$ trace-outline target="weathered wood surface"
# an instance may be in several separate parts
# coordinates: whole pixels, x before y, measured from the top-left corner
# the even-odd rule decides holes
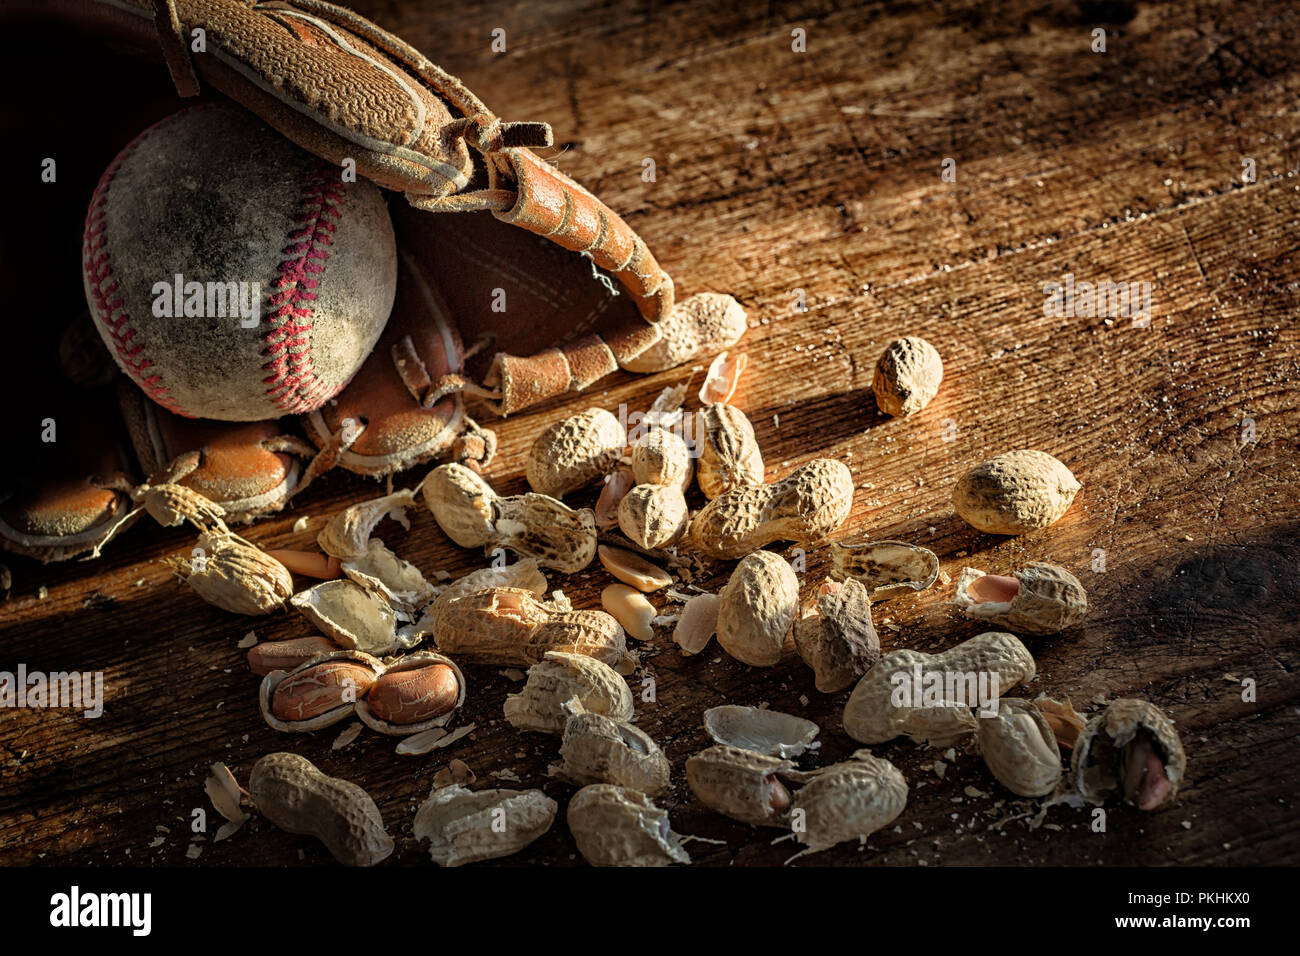
[[[1300,532],[1297,382],[1300,366],[1297,158],[1300,10],[1283,3],[1030,4],[917,6],[811,3],[754,14],[748,5],[551,3],[475,8],[388,3],[357,4],[464,79],[507,119],[547,119],[561,145],[550,157],[628,216],[684,291],[729,290],[750,310],[750,372],[736,401],[753,419],[773,478],[818,455],[847,460],[858,488],[846,532],[915,540],[937,551],[949,576],[968,564],[1000,572],[1040,558],[1070,567],[1088,586],[1093,612],[1081,627],[1031,643],[1040,667],[1030,692],[1048,691],[1095,712],[1095,697],[1146,696],[1175,717],[1188,753],[1190,780],[1175,808],[1152,816],[1112,806],[1107,833],[1091,833],[1085,812],[1054,807],[1039,830],[1009,818],[1033,808],[996,785],[976,754],[962,752],[939,779],[935,753],[900,742],[875,749],[899,765],[913,788],[898,826],[800,864],[1244,864],[1300,862],[1296,807]],[[0,714],[0,862],[217,865],[327,863],[322,847],[256,822],[220,845],[188,833],[208,764],[224,760],[243,780],[260,754],[290,748],[374,793],[399,846],[393,863],[428,863],[411,834],[412,813],[449,757],[464,758],[484,783],[503,770],[565,802],[573,790],[545,776],[558,741],[509,731],[500,704],[515,685],[491,668],[467,667],[474,736],[426,760],[395,757],[392,740],[368,733],[343,751],[330,750],[339,729],[287,738],[262,724],[238,638],[308,634],[301,619],[238,620],[200,603],[161,562],[191,545],[189,535],[138,525],[97,562],[45,567],[10,557],[14,591],[0,607],[0,668],[103,670],[108,701],[99,720],[33,711]],[[793,844],[703,810],[684,785],[684,759],[707,744],[699,715],[717,702],[765,704],[819,721],[827,761],[853,751],[839,724],[845,695],[822,696],[797,658],[767,670],[746,668],[715,650],[685,661],[662,635],[646,662],[658,699],[638,704],[638,722],[672,757],[676,789],[666,804],[678,831],[727,841],[690,845],[700,864],[779,864]],[[952,514],[948,495],[962,469],[994,453],[1039,447],[1067,461],[1085,487],[1063,522],[1017,540],[977,534]],[[938,346],[947,370],[939,398],[910,421],[885,420],[870,395],[872,366],[886,340],[920,334]],[[539,428],[581,406],[642,408],[680,372],[645,378],[619,376],[589,394],[496,424],[502,447],[489,475],[501,492],[523,491],[522,455]],[[1152,282],[1155,308],[1150,329],[1101,318],[1044,318],[1043,284],[1071,272],[1081,279]],[[950,586],[880,608],[885,646],[942,649],[980,631],[945,604]],[[310,544],[290,527],[302,514],[319,518],[376,491],[374,483],[336,473],[249,536],[270,547]],[[386,525],[382,538],[426,571],[467,572],[482,560],[451,545],[420,509],[409,532]],[[511,863],[580,863],[563,821]],[[80,293],[72,241],[43,276],[73,308]],[[553,581],[580,606],[594,606],[607,577],[600,569]],[[41,409],[9,406],[5,416],[29,430]],[[506,28],[509,54],[489,53],[492,28]],[[813,551],[803,586],[819,580],[826,554]],[[1092,27],[1108,28],[1106,54],[1089,52]],[[791,52],[791,28],[808,29],[807,53]],[[1258,701],[1242,702],[1241,678],[1257,681]],[[1242,183],[1242,157],[1254,158],[1258,182]],[[642,158],[657,160],[657,181],[641,181]],[[957,182],[940,181],[944,158],[956,159]],[[1095,548],[1106,550],[1106,572],[1091,570]],[[794,289],[805,290],[808,312],[793,310]],[[718,564],[706,585],[721,585],[729,568]]]

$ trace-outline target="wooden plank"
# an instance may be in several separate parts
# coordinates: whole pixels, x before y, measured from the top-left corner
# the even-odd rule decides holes
[[[1173,714],[1187,747],[1191,777],[1177,808],[1151,816],[1111,807],[1108,833],[1091,833],[1084,813],[1055,807],[1038,830],[1013,817],[1034,808],[999,788],[973,753],[959,753],[938,778],[934,752],[896,743],[875,749],[901,767],[913,790],[897,827],[813,859],[834,864],[1296,863],[1300,855],[1294,803],[1300,549],[1297,289],[1296,37],[1300,13],[1271,4],[1148,4],[1113,31],[1106,56],[1087,53],[1089,24],[1015,5],[996,20],[965,4],[946,14],[900,5],[811,6],[788,18],[676,4],[651,11],[554,1],[528,7],[430,13],[381,3],[361,8],[460,75],[507,119],[549,119],[568,149],[552,157],[640,228],[685,291],[730,290],[751,310],[750,370],[737,401],[752,417],[773,478],[821,454],[848,461],[858,490],[846,532],[915,540],[939,552],[947,575],[1048,559],[1072,569],[1088,586],[1094,611],[1082,627],[1031,643],[1040,667],[1031,692],[1049,691],[1094,710],[1096,696],[1146,696]],[[296,617],[240,621],[206,606],[176,582],[163,561],[189,547],[188,535],[140,525],[94,563],[46,567],[11,559],[16,590],[0,608],[0,665],[104,671],[107,700],[101,719],[18,711],[0,718],[0,859],[7,863],[184,863],[207,764],[221,759],[243,778],[261,753],[290,748],[373,792],[398,842],[397,862],[426,860],[410,833],[412,814],[445,759],[460,756],[485,780],[501,769],[565,802],[572,789],[545,776],[557,741],[508,731],[499,708],[515,685],[491,668],[468,667],[472,737],[432,760],[396,758],[392,741],[369,733],[341,752],[329,749],[336,730],[289,739],[262,724],[237,640],[251,628],[262,638],[308,633]],[[821,696],[798,659],[767,670],[745,668],[715,650],[684,661],[662,636],[645,662],[657,699],[638,702],[638,722],[672,757],[676,790],[665,801],[678,831],[727,841],[690,847],[700,863],[770,865],[788,858],[791,844],[709,813],[691,798],[681,767],[706,744],[699,714],[716,702],[763,703],[819,721],[827,761],[853,751],[839,724],[845,695]],[[1085,486],[1070,514],[1051,530],[1011,540],[976,533],[951,513],[951,485],[969,464],[1013,447],[1041,447],[1068,462]],[[902,333],[926,336],[945,356],[945,387],[927,410],[903,423],[882,418],[869,394],[873,363],[887,340]],[[502,445],[489,477],[503,493],[523,491],[522,457],[540,427],[586,405],[642,407],[682,373],[617,378],[588,394],[495,424]],[[1043,285],[1066,275],[1153,283],[1152,328],[1118,319],[1045,317]],[[945,604],[950,587],[877,609],[886,645],[940,650],[980,631]],[[326,863],[322,848],[257,822],[221,845],[201,840],[200,865]],[[291,526],[303,514],[318,519],[381,488],[356,476],[330,475],[291,512],[256,525],[249,537],[270,547],[310,543]],[[453,547],[419,508],[408,531],[385,525],[380,536],[426,571],[467,572],[482,559]],[[511,863],[581,863],[560,824]],[[594,606],[607,575],[593,570],[555,581],[578,606]],[[486,47],[493,26],[507,28],[512,53],[492,59]],[[1245,703],[1229,674],[1258,681],[1258,702]],[[790,27],[808,26],[809,53],[790,52]],[[808,588],[828,566],[824,550],[809,552]],[[945,156],[957,158],[958,182],[942,183],[937,168]],[[1241,183],[1241,157],[1256,158],[1259,183]],[[658,159],[657,181],[639,179],[644,156]],[[721,585],[730,566],[719,562],[703,584]],[[791,309],[793,289],[805,289],[809,312]],[[1106,572],[1092,571],[1095,549],[1106,550]],[[1256,441],[1242,442],[1244,419],[1254,419]]]

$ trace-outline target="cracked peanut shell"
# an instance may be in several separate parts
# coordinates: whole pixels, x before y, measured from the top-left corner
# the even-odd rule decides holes
[[[1013,573],[1019,587],[1011,601],[978,601],[971,587],[985,573],[973,568],[964,568],[957,582],[955,602],[970,617],[1014,631],[1036,635],[1054,633],[1073,625],[1085,617],[1088,609],[1086,592],[1080,581],[1066,569],[1048,563],[1034,562]]]
[[[431,859],[440,866],[451,867],[513,855],[526,847],[548,831],[558,811],[558,804],[539,790],[518,791],[505,789],[471,791],[458,784],[433,790],[417,811],[412,832],[417,840],[428,840]]]
[[[624,630],[612,615],[600,610],[575,610],[552,601],[542,601],[525,588],[496,587],[462,596],[440,606],[432,628],[438,650],[477,664],[529,667],[540,662],[550,650],[592,657],[615,667],[627,656]]]
[[[1186,756],[1178,733],[1169,717],[1155,705],[1141,699],[1119,699],[1112,702],[1079,733],[1072,753],[1072,770],[1075,785],[1081,795],[1091,803],[1100,804],[1115,793],[1144,810],[1161,810],[1173,802],[1186,776]]]
[[[707,734],[717,743],[769,756],[784,758],[796,757],[815,746],[813,742],[820,731],[818,724],[806,719],[766,708],[737,705],[719,705],[704,711],[703,722]]]
[[[342,561],[340,566],[343,573],[350,580],[383,596],[393,609],[412,615],[432,601],[438,592],[415,566],[401,558],[385,546],[382,540],[373,538],[368,541],[366,554]]]
[[[1042,712],[1029,701],[1013,698],[1004,698],[999,701],[997,715],[978,718],[978,743],[985,762],[994,777],[1009,790],[1019,795],[1030,797],[1046,796],[1055,790],[1062,776],[1061,754],[1053,729]]]
[[[653,739],[636,727],[601,714],[579,713],[570,716],[565,724],[560,752],[562,762],[554,770],[559,779],[582,786],[597,783],[606,783],[635,790],[652,797],[668,790],[670,770],[668,759]]]
[[[800,855],[820,852],[844,841],[856,839],[862,841],[895,820],[907,805],[908,788],[904,777],[893,764],[859,749],[847,760],[824,769],[795,793],[791,807],[792,821],[802,815],[801,825],[794,829],[796,840],[807,847]]]
[[[593,784],[580,789],[571,800],[566,815],[569,829],[582,856],[591,866],[625,866],[652,867],[667,866],[673,863],[690,863],[690,857],[682,846],[682,837],[671,830],[667,811],[660,809],[643,793],[609,784]]]
[[[520,693],[509,695],[504,704],[505,718],[515,729],[562,735],[570,713],[583,712],[602,714],[618,721],[628,722],[634,714],[633,696],[625,680],[612,668],[593,658],[570,653],[548,652],[542,661],[529,669],[526,683]]]
[[[380,656],[393,653],[397,648],[397,613],[383,595],[349,579],[336,579],[323,582],[293,595],[289,603],[330,639],[345,649],[353,649]]]
[[[513,550],[521,559],[533,558],[542,567],[573,574],[586,567],[595,556],[597,541],[594,513],[589,509],[572,509],[557,499],[533,492],[507,497],[500,496],[474,471],[455,462],[434,468],[425,479],[422,491],[427,505],[441,529],[460,547],[483,547],[488,553],[497,548]]]
[[[252,616],[265,615],[282,608],[293,592],[292,577],[283,564],[263,551],[229,534],[205,534],[199,537],[196,550],[202,553],[202,559],[193,554],[187,565],[186,583],[206,602],[227,611]]]
[[[686,763],[687,782],[694,796],[707,807],[732,819],[752,825],[783,827],[788,826],[791,797],[782,777],[805,780],[810,775],[797,772],[792,761],[718,743],[694,755]]]
[[[871,604],[866,586],[854,579],[848,579],[841,586],[827,578],[815,596],[815,601],[795,624],[795,640],[800,656],[814,672],[817,691],[829,694],[845,690],[880,659],[880,644],[871,615]]]
[[[331,517],[317,537],[317,543],[325,554],[342,559],[363,558],[368,551],[370,536],[380,521],[389,516],[404,518],[404,510],[414,502],[414,490],[402,489],[392,494],[358,503]]]
[[[929,588],[937,579],[939,571],[939,560],[933,552],[923,547],[900,541],[868,541],[832,541],[829,546],[834,573],[838,577],[857,580],[867,587],[870,602],[877,603]]]

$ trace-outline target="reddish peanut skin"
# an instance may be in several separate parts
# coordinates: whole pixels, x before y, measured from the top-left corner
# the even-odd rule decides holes
[[[1020,589],[1020,582],[1015,577],[987,574],[976,579],[971,584],[970,588],[971,596],[978,602],[1004,603],[1013,600]]]
[[[331,579],[341,577],[341,559],[316,552],[286,549],[267,551],[268,555],[281,562],[290,572],[320,579]]]
[[[322,636],[307,637],[282,641],[269,641],[258,644],[248,650],[247,658],[252,672],[260,676],[265,676],[276,670],[290,671],[309,660],[331,651],[340,650],[337,644]]]
[[[353,702],[363,696],[375,681],[375,674],[370,668],[347,661],[328,661],[283,680],[277,685],[272,698],[272,714],[282,721],[299,721],[311,719],[346,703],[345,696],[350,691]]]
[[[390,672],[375,681],[366,697],[366,702],[372,715],[381,720],[396,724],[412,724],[438,717],[454,709],[459,697],[460,687],[455,672],[446,664],[434,664],[430,666]]]

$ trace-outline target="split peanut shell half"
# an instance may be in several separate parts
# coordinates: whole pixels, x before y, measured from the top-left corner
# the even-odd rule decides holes
[[[348,579],[337,579],[324,582],[293,595],[289,603],[315,625],[320,631],[343,647],[381,656],[393,653],[397,648],[397,613],[383,595]]]
[[[670,768],[667,758],[654,740],[635,726],[601,714],[579,713],[569,717],[565,725],[560,752],[563,762],[553,770],[560,779],[582,786],[598,783],[607,783],[635,790],[652,797],[668,789]]]
[[[1088,608],[1086,591],[1077,578],[1064,568],[1047,563],[1035,562],[1014,573],[1013,577],[987,574],[974,568],[964,568],[957,582],[954,602],[970,617],[1017,632],[1032,634],[1050,634],[1064,629],[1084,619]]]
[[[519,791],[499,789],[471,791],[459,784],[434,790],[419,808],[414,822],[413,833],[417,840],[428,840],[431,858],[440,866],[452,867],[474,862],[505,857],[522,850],[550,829],[559,806],[540,790]]]
[[[438,589],[428,582],[418,568],[399,557],[384,545],[381,539],[372,539],[368,542],[366,554],[342,561],[341,569],[348,579],[383,596],[394,609],[412,615],[437,597]]]
[[[830,549],[834,573],[839,577],[857,580],[867,587],[870,599],[874,603],[927,589],[933,585],[939,574],[939,560],[933,552],[923,547],[900,541],[864,541],[860,542],[831,542]]]
[[[791,715],[762,708],[734,705],[723,705],[707,709],[704,714],[704,727],[711,738],[718,743],[765,755],[786,758],[798,756],[808,749],[814,749],[813,741],[819,732],[819,726],[811,721]]]

